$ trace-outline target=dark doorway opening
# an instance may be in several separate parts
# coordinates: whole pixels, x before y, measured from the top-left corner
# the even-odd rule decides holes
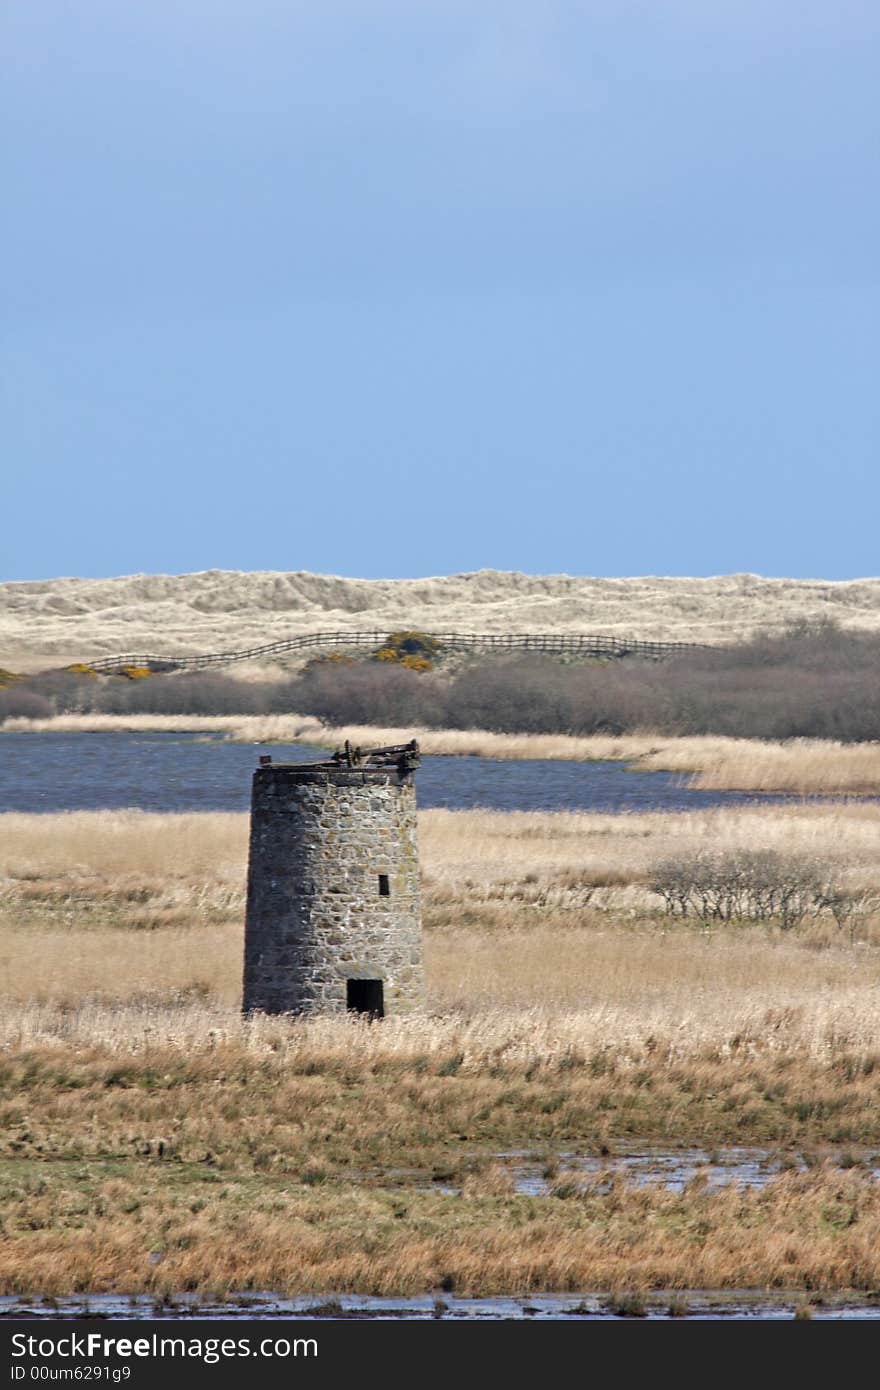
[[[349,979],[347,983],[347,1010],[367,1015],[371,1018],[384,1018],[383,980]]]
[[[379,896],[390,896],[390,885],[389,874],[378,874],[379,884]]]

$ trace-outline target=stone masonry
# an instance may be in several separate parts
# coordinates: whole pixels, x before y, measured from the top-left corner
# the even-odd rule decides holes
[[[288,1013],[344,1012],[349,1009],[380,1015],[405,1014],[424,1006],[424,990],[415,791],[412,770],[419,760],[415,743],[396,764],[359,763],[359,758],[315,764],[272,764],[263,759],[253,778],[246,923],[243,1007],[245,1012]]]

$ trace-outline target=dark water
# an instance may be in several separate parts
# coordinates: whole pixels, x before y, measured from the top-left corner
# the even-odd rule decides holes
[[[807,1172],[809,1164],[803,1155],[762,1148],[738,1146],[709,1150],[698,1148],[663,1149],[657,1146],[618,1143],[605,1155],[560,1153],[553,1176],[548,1175],[546,1167],[527,1154],[514,1151],[497,1154],[496,1159],[511,1174],[517,1195],[544,1196],[552,1192],[555,1185],[572,1180],[598,1184],[601,1191],[617,1176],[636,1187],[662,1186],[673,1192],[681,1192],[696,1179],[704,1183],[708,1192],[732,1186],[742,1189],[762,1189],[785,1172]],[[861,1175],[880,1181],[880,1154],[871,1152],[855,1157],[850,1150],[832,1151],[820,1155],[825,1165],[840,1172],[856,1166]]]
[[[65,810],[137,808],[154,811],[241,811],[249,806],[251,776],[260,754],[270,753],[276,761],[305,762],[327,757],[327,751],[300,745],[237,744],[224,741],[223,736],[157,732],[54,733],[0,733],[0,811],[49,812]],[[418,802],[424,808],[573,811],[679,811],[785,798],[743,793],[690,790],[685,777],[665,772],[634,772],[618,762],[502,761],[472,757],[425,757],[417,776]]]
[[[525,1297],[457,1298],[449,1293],[402,1297],[377,1297],[362,1295],[336,1295],[287,1298],[266,1294],[250,1294],[217,1303],[184,1294],[166,1302],[145,1296],[93,1295],[47,1299],[20,1297],[0,1297],[0,1318],[105,1318],[114,1319],[193,1318],[201,1320],[232,1319],[327,1319],[424,1320],[441,1318],[451,1320],[599,1320],[634,1315],[652,1319],[684,1317],[694,1321],[710,1319],[749,1320],[790,1320],[808,1302],[804,1294],[729,1293],[699,1290],[646,1295],[638,1314],[621,1302],[599,1294],[537,1294]],[[809,1309],[813,1319],[880,1319],[880,1304],[870,1301],[828,1299],[818,1299]]]

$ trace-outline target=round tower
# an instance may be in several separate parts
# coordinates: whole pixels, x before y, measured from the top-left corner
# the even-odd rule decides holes
[[[416,741],[408,745],[365,752],[348,746],[326,763],[281,765],[263,757],[253,779],[246,921],[243,1007],[246,1012],[297,1013],[356,1011],[374,1017],[407,1013],[424,1006],[424,986],[414,772],[419,763]]]

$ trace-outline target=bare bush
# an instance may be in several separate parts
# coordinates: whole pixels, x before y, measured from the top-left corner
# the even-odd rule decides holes
[[[854,940],[857,924],[871,916],[876,914],[880,905],[875,895],[865,891],[854,893],[842,887],[839,881],[829,880],[821,886],[816,902],[817,910],[829,912],[839,930],[847,929],[851,944]]]
[[[219,673],[178,673],[170,675],[161,675],[138,681],[129,681],[117,678],[101,683],[100,687],[91,692],[92,708],[105,713],[258,714],[274,712],[273,699],[279,682],[247,682]]]
[[[669,915],[692,916],[706,924],[735,921],[777,921],[783,929],[791,929],[809,915],[835,904],[836,914],[842,914],[847,896],[843,889],[829,882],[827,870],[816,862],[770,850],[736,850],[732,851],[697,852],[691,856],[664,861],[657,865],[649,880],[649,888],[661,897]]]
[[[635,659],[567,663],[536,655],[507,659],[483,659],[468,666],[450,680],[439,708],[448,728],[480,728],[503,733],[563,732],[579,736],[606,734],[617,736],[646,729],[673,736],[717,735],[761,739],[818,738],[854,742],[880,739],[880,641],[876,636],[845,633],[825,624],[726,648],[690,652],[662,662]],[[429,711],[425,722],[437,726]]]
[[[15,694],[15,700],[0,701],[0,718],[13,715],[41,718],[59,714],[183,714],[187,715],[270,714],[291,709],[290,681],[247,682],[227,674],[211,672],[155,674],[134,681],[117,675],[102,677],[86,672],[59,671],[41,673],[27,677],[3,694]]]
[[[358,724],[442,725],[446,717],[446,683],[431,675],[408,669],[401,664],[367,661],[338,669],[316,667],[304,673],[291,687],[292,707],[332,725]]]

